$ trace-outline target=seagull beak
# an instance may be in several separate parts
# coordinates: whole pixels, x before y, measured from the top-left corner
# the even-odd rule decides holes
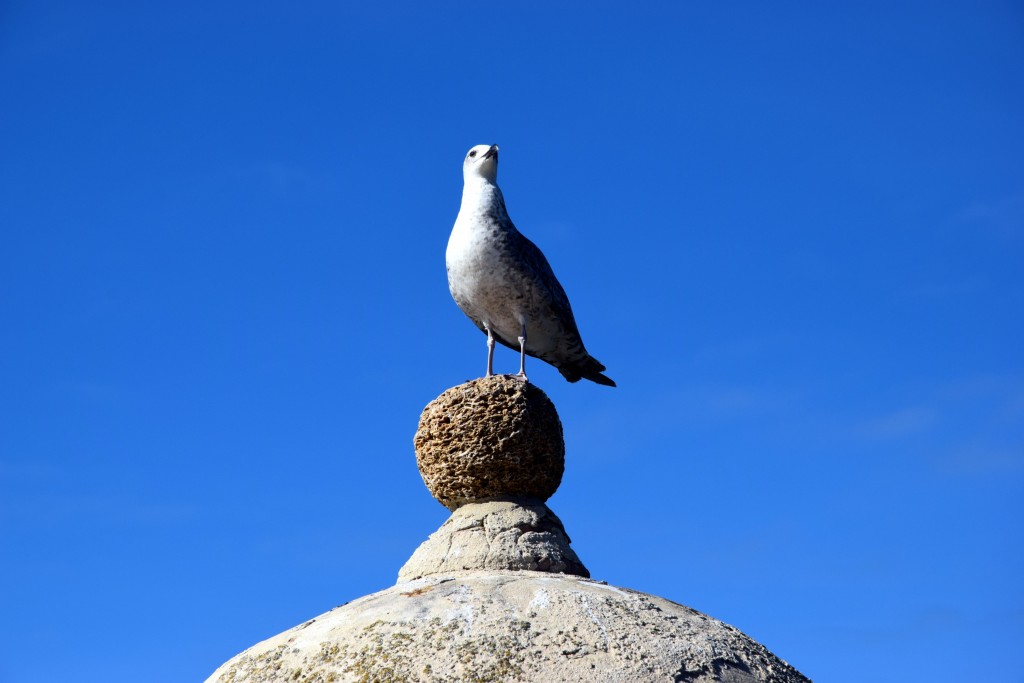
[[[497,145],[492,145],[483,156],[483,159],[489,159],[493,157],[496,158],[498,154],[499,149]]]

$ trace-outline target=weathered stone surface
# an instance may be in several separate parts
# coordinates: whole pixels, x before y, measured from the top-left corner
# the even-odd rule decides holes
[[[428,683],[516,681],[529,682],[645,683],[650,682],[806,683],[807,678],[735,628],[693,610],[661,598],[564,575],[530,572],[462,572],[405,582],[342,606],[252,647],[224,664],[208,679],[208,683],[329,682],[417,682]]]
[[[564,442],[561,423],[553,404],[539,388],[514,376],[496,375],[471,381],[447,390],[424,408],[414,440],[418,467],[425,484],[437,500],[452,510],[468,502],[507,496],[534,498],[545,502],[559,486],[564,469]]]
[[[500,570],[530,570],[570,574],[586,577],[591,575],[570,547],[570,541],[561,522],[547,506],[537,500],[517,499],[466,504],[453,512],[450,518],[419,547],[400,571],[398,577],[400,582],[440,573],[477,569]]]
[[[565,465],[561,425],[553,405],[539,389],[514,377],[500,376],[473,381],[447,391],[425,408],[415,439],[418,466],[431,494],[453,511],[449,520],[420,547],[400,571],[397,586],[359,599],[258,644],[223,664],[207,683],[253,683],[544,682],[807,683],[807,678],[735,628],[691,609],[657,597],[587,580],[588,572],[570,547],[563,525],[543,502],[557,489]]]

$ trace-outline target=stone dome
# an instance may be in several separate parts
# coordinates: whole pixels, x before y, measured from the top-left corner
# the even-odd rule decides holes
[[[356,600],[256,645],[223,665],[208,681],[224,683],[317,682],[413,682],[428,683],[530,681],[549,683],[637,683],[649,681],[696,683],[807,682],[797,671],[738,630],[694,610],[654,596],[573,576],[529,571],[469,571],[420,578]]]
[[[517,377],[493,376],[451,388],[426,407],[414,439],[418,466],[431,493],[453,512],[449,519],[417,549],[401,569],[395,586],[350,602],[249,648],[220,667],[206,683],[451,682],[569,682],[808,683],[806,677],[737,629],[682,605],[654,596],[588,579],[589,573],[573,550],[562,523],[544,503],[560,484],[564,463],[562,429],[553,405],[539,389]]]

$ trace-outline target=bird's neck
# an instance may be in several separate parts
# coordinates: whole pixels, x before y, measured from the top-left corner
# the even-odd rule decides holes
[[[465,178],[461,207],[462,211],[472,211],[483,207],[492,206],[496,203],[503,205],[504,204],[501,192],[495,183],[485,178],[477,176]]]

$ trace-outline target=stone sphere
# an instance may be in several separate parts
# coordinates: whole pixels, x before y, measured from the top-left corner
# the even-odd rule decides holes
[[[441,504],[452,510],[470,502],[506,497],[529,498],[545,501],[558,489],[564,469],[564,441],[562,427],[553,403],[539,388],[515,376],[496,375],[471,381],[447,390],[424,408],[414,440],[418,468],[428,489]]]

